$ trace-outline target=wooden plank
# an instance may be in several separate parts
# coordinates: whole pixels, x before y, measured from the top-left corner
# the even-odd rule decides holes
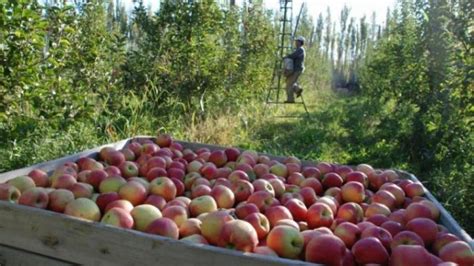
[[[0,266],[26,266],[30,265],[34,262],[34,266],[59,266],[74,265],[74,264],[52,258],[47,257],[32,253],[27,251],[14,248],[2,245],[0,245]]]
[[[101,224],[86,221],[60,214],[5,202],[0,202],[0,244],[15,247],[79,264],[92,265],[146,265],[150,264],[165,265],[224,265],[228,266],[253,265],[310,265],[299,261],[268,257],[219,248],[207,245],[199,245],[148,234],[132,230],[127,230]]]

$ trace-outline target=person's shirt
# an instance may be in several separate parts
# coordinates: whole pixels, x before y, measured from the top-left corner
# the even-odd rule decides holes
[[[305,50],[302,46],[298,48],[293,52],[285,57],[293,59],[293,71],[304,71],[304,62],[305,54]]]

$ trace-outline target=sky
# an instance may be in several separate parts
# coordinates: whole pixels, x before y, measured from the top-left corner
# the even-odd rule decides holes
[[[385,18],[387,7],[393,8],[396,0],[293,0],[294,17],[295,15],[295,18],[303,2],[307,5],[309,14],[316,20],[321,11],[325,17],[327,7],[331,7],[332,18],[339,20],[339,15],[341,10],[345,4],[351,9],[350,16],[351,17],[361,18],[364,14],[370,19],[372,12],[375,11],[377,15],[376,19],[378,24],[382,24],[385,20]],[[280,0],[263,0],[266,7],[270,9],[278,10]],[[155,10],[158,6],[159,0],[144,0],[146,6],[151,5]],[[131,6],[132,0],[122,0],[129,6]],[[238,4],[245,0],[236,0]]]

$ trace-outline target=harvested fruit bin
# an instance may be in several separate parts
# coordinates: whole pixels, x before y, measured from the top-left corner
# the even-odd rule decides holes
[[[0,174],[0,265],[69,265],[74,264],[97,265],[130,265],[143,264],[182,265],[305,265],[309,262],[350,265],[371,263],[402,265],[435,265],[444,261],[455,261],[462,265],[472,265],[473,240],[413,175],[402,171],[377,171],[366,165],[351,167],[303,161],[293,157],[280,157],[204,144],[173,141],[163,134],[157,137],[135,137],[55,160]],[[13,200],[5,200],[8,193]],[[35,189],[35,185],[48,187]],[[103,167],[104,164],[118,167]],[[32,178],[17,178],[28,175]],[[137,207],[146,203],[148,207]]]

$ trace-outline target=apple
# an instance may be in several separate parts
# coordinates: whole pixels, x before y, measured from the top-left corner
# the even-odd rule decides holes
[[[300,195],[301,195],[303,203],[307,206],[310,206],[317,202],[318,198],[313,188],[309,187],[304,187],[298,192],[296,192]]]
[[[197,234],[194,234],[187,236],[180,239],[181,241],[185,241],[198,244],[202,244],[207,245],[209,244],[207,240],[201,235]]]
[[[124,209],[125,211],[130,212],[133,210],[134,206],[129,201],[122,199],[117,200],[113,201],[106,205],[105,210],[104,208],[104,213],[111,209],[112,208],[116,207]]]
[[[16,187],[11,184],[7,183],[2,183],[4,184],[0,184],[0,200],[7,201],[13,203],[17,202],[21,194],[20,190]]]
[[[145,231],[147,233],[164,236],[167,237],[174,239],[179,239],[179,230],[177,225],[170,219],[165,217],[161,217],[156,219],[149,224]]]
[[[437,221],[438,220],[440,216],[440,212],[439,210],[434,203],[428,200],[424,199],[419,202],[419,203],[429,208],[431,212],[432,216],[431,218],[435,221]]]
[[[268,182],[272,185],[274,193],[275,193],[275,197],[281,197],[281,194],[282,196],[284,192],[285,194],[285,185],[283,181],[277,178],[275,179],[269,179]]]
[[[270,248],[267,246],[258,246],[254,249],[253,253],[262,255],[274,257],[278,257],[278,254]]]
[[[374,191],[375,191],[379,190],[382,185],[388,182],[388,180],[387,176],[383,175],[382,176],[382,172],[378,170],[377,170],[368,175],[369,185],[369,187]]]
[[[157,195],[149,195],[145,201],[144,204],[148,204],[152,205],[156,207],[160,210],[162,211],[166,204],[166,200],[161,196]]]
[[[372,202],[374,203],[378,203],[382,204],[386,206],[391,210],[395,210],[394,209],[396,205],[396,199],[394,195],[390,192],[385,190],[378,190],[372,197]]]
[[[209,159],[208,161],[212,163],[218,167],[220,167],[224,166],[227,162],[227,156],[225,152],[226,151],[220,150],[214,150],[216,151],[212,151],[209,157]]]
[[[380,227],[381,227],[388,231],[392,236],[392,237],[396,235],[400,232],[404,230],[404,227],[399,223],[394,221],[390,221],[390,220],[381,224]]]
[[[405,192],[398,186],[392,183],[384,183],[380,188],[380,190],[384,190],[388,191],[394,195],[396,203],[396,206],[402,206],[404,202],[405,198]]]
[[[381,214],[386,216],[390,215],[391,212],[389,208],[386,206],[382,204],[378,203],[371,203],[368,207],[365,212],[365,217],[370,217],[377,214]]]
[[[265,215],[268,219],[271,227],[274,227],[278,221],[284,219],[288,219],[293,220],[293,218],[291,213],[286,207],[279,205],[281,206],[272,206],[265,209]]]
[[[112,202],[116,201],[120,199],[120,196],[115,192],[111,192],[107,193],[99,194],[95,201],[97,205],[102,212],[104,212],[108,204]]]
[[[211,191],[210,194],[216,201],[218,208],[223,208],[228,209],[233,207],[235,202],[235,198],[234,194],[230,188],[220,185],[216,186],[214,186]]]
[[[86,183],[89,177],[89,176],[92,171],[90,170],[84,170],[80,172],[79,172],[77,176],[78,183],[79,182]],[[107,174],[108,176],[108,173]]]
[[[94,201],[91,200],[86,198],[80,198],[73,200],[68,203],[65,208],[64,213],[71,216],[87,220],[94,221],[98,222],[100,220],[101,216],[100,210],[99,208]]]
[[[331,187],[325,191],[324,196],[332,196],[336,201],[339,204],[343,202],[342,197],[342,195],[341,188],[337,187]]]
[[[202,168],[203,164],[203,163],[197,160],[193,160],[195,161],[191,161],[186,167],[186,171],[187,169],[188,174],[191,173],[196,172],[194,173],[199,173],[201,168]]]
[[[304,243],[304,239],[301,233],[296,229],[290,226],[281,225],[273,228],[269,233],[267,237],[267,246],[273,250],[281,257],[287,258],[294,259],[298,258],[303,249]]]
[[[18,199],[18,204],[37,208],[46,209],[48,205],[49,201],[49,197],[48,194],[44,188],[34,187],[28,189],[23,191]]]
[[[344,165],[338,165],[340,166],[336,166],[334,170],[335,170],[335,173],[339,174],[345,181],[346,176],[350,173],[354,171],[350,166]]]
[[[422,184],[417,182],[416,183],[412,183],[405,186],[404,189],[405,192],[408,197],[412,198],[416,196],[423,196],[425,192],[424,193],[424,188]]]
[[[357,225],[361,231],[361,232],[367,229],[368,228],[376,226],[376,225],[373,224],[373,223],[366,221],[361,222],[357,223]]]
[[[444,246],[439,252],[439,256],[443,261],[448,262],[452,262],[456,263],[461,266],[467,266],[474,265],[474,254],[470,246],[466,242],[462,241],[454,241]]]
[[[261,178],[265,175],[270,173],[270,167],[267,165],[262,163],[258,163],[253,167],[253,171],[255,172],[257,178]]]
[[[111,225],[122,228],[129,229],[133,228],[134,222],[134,220],[131,214],[123,209],[122,208],[114,207],[107,211],[104,215],[101,220],[101,223]]]
[[[329,227],[333,223],[334,217],[333,212],[329,206],[325,204],[321,203],[315,203],[308,209],[307,216],[307,220],[308,226],[311,230],[312,229],[320,227]]]
[[[436,236],[438,232],[438,228],[436,223],[432,220],[427,218],[415,218],[407,223],[406,225],[406,229],[410,231],[414,232],[422,238],[426,247],[430,246],[436,239]]]
[[[296,185],[300,186],[301,184],[305,179],[305,178],[301,173],[297,172],[293,172],[288,176],[287,181],[290,184]]]
[[[340,207],[337,211],[336,216],[337,219],[341,219],[355,224],[363,220],[364,215],[362,207],[356,203],[350,202],[349,203],[345,203],[342,205]]]
[[[152,155],[157,153],[160,149],[161,148],[157,145],[153,143],[145,143],[142,145],[141,154],[148,154]]]
[[[180,237],[185,237],[197,234],[198,235],[202,234],[201,233],[201,227],[202,221],[196,218],[190,218],[185,221],[179,226],[179,231]],[[206,242],[207,244],[207,239]]]
[[[109,176],[101,181],[99,185],[99,189],[100,193],[114,192],[118,192],[121,186],[125,185],[127,182],[123,177],[119,176]]]
[[[161,147],[170,147],[173,142],[172,137],[168,134],[162,133],[158,135],[155,140],[155,143]]]
[[[252,203],[256,205],[262,213],[265,209],[271,206],[275,205],[275,200],[276,200],[270,192],[263,190],[261,191],[257,191],[250,195],[247,200],[248,203]]]
[[[227,187],[231,189],[232,189],[232,183],[226,178],[220,177],[219,179],[218,177],[212,185],[214,187],[220,185]]]
[[[136,181],[128,181],[127,183],[121,186],[118,192],[119,196],[123,199],[128,200],[132,205],[136,206],[143,203],[146,200],[147,196],[147,191],[145,187],[143,185]]]
[[[308,209],[302,201],[298,199],[290,199],[285,203],[285,207],[289,210],[295,221],[306,221]]]
[[[389,220],[394,221],[400,223],[403,227],[406,223],[406,219],[405,217],[406,213],[406,210],[404,209],[400,209],[393,212],[389,215]]]
[[[364,173],[367,175],[368,175],[375,171],[374,170],[372,166],[368,164],[360,164],[356,166],[356,170]]]
[[[80,197],[87,198],[91,198],[93,194],[94,190],[93,186],[89,184],[80,182],[77,182],[68,189],[73,193],[75,198],[82,198]]]
[[[432,219],[433,215],[431,209],[426,205],[420,202],[414,202],[409,205],[406,209],[405,216],[405,220],[408,222],[416,218],[420,218],[422,217]]]
[[[422,238],[415,233],[410,231],[402,231],[400,232],[394,236],[392,242],[390,243],[391,249],[392,250],[394,250],[397,246],[404,245],[415,245],[424,246],[424,243]]]
[[[306,249],[305,256],[306,261],[316,263],[334,266],[337,265],[341,265],[346,253],[346,247],[343,241],[337,237],[333,235],[321,235],[311,239],[307,245]]]
[[[230,221],[234,220],[230,214],[226,211],[216,211],[210,213],[206,215],[202,218],[201,230],[201,234],[205,237],[208,242],[213,245],[217,245],[218,241],[221,236],[221,232],[225,224]]]
[[[363,202],[363,201],[365,197],[365,192],[364,185],[361,183],[354,181],[350,181],[343,185],[341,189],[342,197],[342,199],[346,202],[352,202],[359,203]]]
[[[200,169],[200,174],[204,177],[209,180],[215,179],[217,176],[217,168],[213,163],[209,162],[206,162]]]
[[[257,234],[254,228],[251,224],[246,221],[242,220],[233,220],[225,223],[221,231],[220,236],[217,242],[218,246],[233,249],[239,250],[245,252],[253,252],[258,243],[258,239]]]
[[[238,219],[244,219],[249,215],[253,213],[259,213],[259,209],[256,205],[252,203],[243,202],[240,204],[236,206],[235,213]]]
[[[140,143],[136,142],[131,142],[133,143],[129,143],[126,147],[128,149],[132,150],[137,157],[140,156],[142,147],[141,147],[142,145]]]
[[[71,175],[67,174],[63,174],[56,177],[51,180],[51,187],[54,188],[58,189],[60,188],[64,189],[68,189],[74,185],[77,181],[75,177]]]
[[[288,171],[287,166],[281,163],[276,163],[270,167],[270,173],[286,178],[288,175]]]
[[[260,213],[253,213],[247,216],[246,216],[244,220],[250,223],[256,231],[258,239],[265,239],[270,230],[270,223],[266,216]]]
[[[127,178],[134,177],[139,175],[139,171],[138,166],[135,162],[125,161],[118,166],[121,171],[123,177],[127,179]]]
[[[64,212],[66,205],[71,201],[75,199],[75,198],[74,194],[70,191],[65,189],[57,189],[53,191],[52,190],[49,194],[48,193],[49,197],[48,209],[56,212],[60,212],[60,213]]]
[[[224,150],[224,154],[225,153],[228,160],[229,161],[236,161],[240,155],[240,150],[236,148],[228,148]]]
[[[447,244],[452,242],[460,240],[457,236],[452,234],[448,232],[445,232],[439,231],[436,237],[436,239],[432,245],[432,251],[435,255],[439,255],[439,252],[443,246],[444,247]]]
[[[149,168],[146,173],[145,176],[148,181],[152,181],[154,179],[158,177],[165,176],[169,175],[168,174],[168,173],[164,168],[158,167],[152,167],[154,168]]]
[[[280,219],[282,220],[278,220],[274,226],[274,227],[282,225],[289,226],[290,226],[300,231],[300,225],[298,223],[291,219]]]
[[[134,223],[134,228],[137,230],[144,232],[153,221],[157,219],[162,217],[162,214],[160,210],[156,207],[152,205],[148,204],[144,204],[136,206],[132,209],[130,213],[133,219]]]
[[[170,179],[166,177],[160,177],[156,178],[150,182],[150,193],[156,195],[162,196],[166,201],[169,201],[175,198],[177,193],[177,189],[173,181]]]
[[[334,171],[334,167],[329,163],[325,162],[321,162],[316,165],[316,168],[319,170],[320,174],[324,176],[326,174]]]
[[[108,177],[108,175],[106,171],[101,169],[95,169],[97,170],[92,170],[87,176],[85,181],[84,182],[89,184],[93,186],[98,192],[100,184],[100,183]]]
[[[322,180],[322,185],[326,188],[337,187],[341,187],[343,183],[343,178],[339,175],[337,173],[331,172],[325,174]]]
[[[351,248],[353,245],[358,239],[361,233],[361,231],[358,226],[352,223],[348,222],[342,222],[336,226],[335,231],[334,229],[334,234],[342,240],[347,248]]]
[[[430,254],[424,247],[415,245],[401,245],[396,247],[392,250],[392,254],[390,260],[390,266],[418,265],[425,265],[427,266],[434,265],[431,260]]]
[[[361,239],[369,237],[374,237],[380,240],[380,241],[387,250],[391,249],[390,248],[390,244],[392,241],[392,236],[389,231],[388,231],[383,228],[378,226],[373,226],[375,227],[370,227],[361,232]]]
[[[35,169],[31,171],[30,171],[28,175],[34,182],[37,188],[38,187],[48,187],[49,185],[49,178],[46,172],[40,169]]]
[[[129,148],[123,148],[123,149],[119,151],[123,154],[126,161],[134,161],[137,157],[137,156],[133,150]]]
[[[184,221],[185,222],[188,218],[188,214],[187,209],[181,206],[169,206],[164,209],[162,213],[163,217],[169,218],[169,219],[173,220],[178,227],[180,227]]]
[[[260,191],[264,190],[269,192],[273,195],[271,196],[275,196],[275,192],[270,182],[264,179],[258,179],[254,181],[253,180],[252,184],[254,188],[254,191]]]
[[[375,225],[380,226],[384,223],[390,220],[389,219],[387,216],[380,214],[376,214],[366,219],[366,221],[373,223]]]
[[[19,176],[17,177],[16,177],[7,181],[7,184],[9,184],[13,186],[19,190],[22,193],[28,189],[36,187],[34,180],[31,177],[27,176]]]
[[[125,162],[126,160],[126,159],[123,153],[115,150],[113,151],[108,152],[107,157],[104,161],[109,165],[118,166]]]
[[[213,197],[212,197],[208,195],[204,195],[193,199],[189,205],[189,209],[192,216],[195,217],[203,213],[216,211],[217,209],[217,204]]]
[[[239,180],[244,180],[249,181],[250,179],[247,173],[241,170],[235,170],[229,174],[228,179],[233,183],[237,182]]]
[[[330,207],[332,211],[334,214],[337,213],[338,207],[339,209],[339,204],[337,200],[333,197],[328,195],[325,195],[317,200],[317,203],[321,203],[325,204],[329,207]]]
[[[191,193],[191,198],[195,198],[206,195],[211,195],[211,193],[212,189],[208,186],[203,184],[196,186],[192,188]]]
[[[302,171],[303,176],[308,179],[309,178],[313,178],[320,179],[321,175],[321,173],[319,169],[315,167],[311,166],[306,166],[308,167],[304,167]]]
[[[383,245],[380,240],[374,237],[366,237],[368,238],[363,238],[357,241],[353,246],[351,250],[356,262],[361,265],[368,264],[378,264],[383,265],[387,263],[389,258],[389,254]]]
[[[104,169],[104,166],[100,163],[95,160],[95,159],[87,157],[83,157],[79,159],[78,159],[76,163],[81,171],[86,170],[100,170]]]

